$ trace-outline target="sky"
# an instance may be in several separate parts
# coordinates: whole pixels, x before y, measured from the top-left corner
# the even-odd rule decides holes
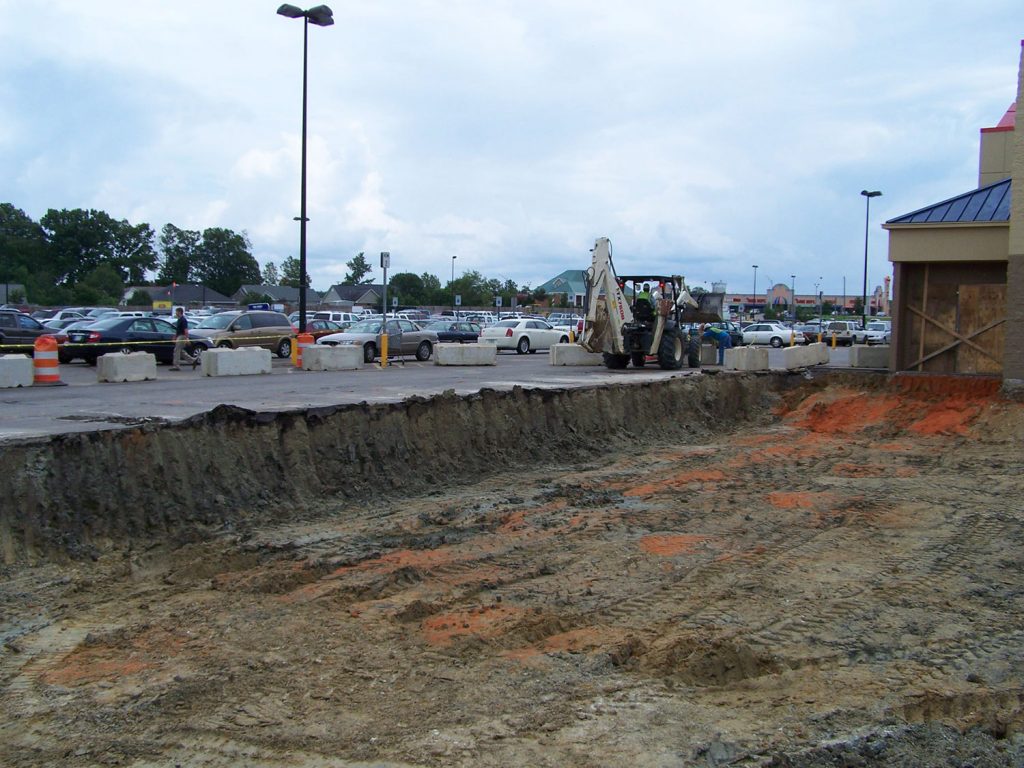
[[[867,241],[869,291],[891,272],[882,222],[977,187],[979,129],[995,125],[1015,99],[1024,18],[1019,0],[931,1],[734,0],[728,4],[679,0],[489,0],[388,0],[333,5],[335,26],[309,28],[307,262],[314,289],[341,282],[355,253],[377,266],[381,250],[391,252],[391,272],[431,272],[444,282],[469,270],[535,287],[566,269],[586,269],[596,237],[610,237],[618,272],[683,274],[692,288],[723,281],[730,292],[754,291],[770,284],[796,282],[797,293],[858,293],[864,269],[866,212],[862,189],[883,191],[871,204]],[[97,208],[133,224],[245,230],[261,267],[299,254],[303,22],[276,15],[277,3],[258,0],[88,0],[0,0],[0,202],[10,202],[37,220],[50,208]]]

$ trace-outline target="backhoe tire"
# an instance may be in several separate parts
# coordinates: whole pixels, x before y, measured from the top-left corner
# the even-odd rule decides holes
[[[700,359],[701,345],[699,339],[695,337],[691,337],[688,342],[687,347],[687,361],[689,368],[700,368]]]
[[[630,354],[630,360],[632,364],[635,368],[644,368],[646,361],[646,357],[645,353],[641,352],[634,352]]]
[[[613,370],[620,370],[626,368],[630,360],[629,355],[620,355],[608,353],[603,353],[603,358],[606,368]]]
[[[684,356],[684,339],[678,328],[665,328],[658,351],[658,364],[662,370],[675,370],[682,367]]]

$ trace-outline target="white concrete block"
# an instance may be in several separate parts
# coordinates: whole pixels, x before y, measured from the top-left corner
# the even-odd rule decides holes
[[[702,344],[700,351],[700,365],[717,365],[718,356],[718,350],[714,345],[708,344]]]
[[[7,354],[0,357],[0,388],[28,387],[33,385],[34,375],[33,358],[23,354]]]
[[[119,352],[112,352],[100,356],[97,360],[97,378],[99,382],[134,382],[156,379],[156,359],[152,353],[142,352],[134,352],[127,354]]]
[[[267,374],[271,373],[272,366],[271,351],[256,347],[247,347],[235,350],[227,348],[216,348],[205,351],[201,356],[201,366],[202,374],[206,376],[225,376]]]
[[[751,346],[741,346],[725,350],[725,363],[724,368],[728,370],[751,371],[768,370],[768,349]]]
[[[788,370],[793,370],[808,367],[815,364],[817,359],[816,354],[810,350],[805,346],[794,346],[783,348],[783,365]]]
[[[828,344],[821,342],[823,343],[813,343],[808,346],[814,361],[812,364],[821,365],[827,365],[830,361],[830,354]]]
[[[434,365],[465,366],[496,365],[497,347],[492,344],[474,344],[440,343],[434,346]]]
[[[604,366],[602,353],[591,353],[578,344],[555,344],[550,348],[549,357],[551,365],[566,366]]]
[[[361,346],[343,346],[319,345],[315,344],[303,349],[302,370],[311,371],[327,371],[354,370],[360,368],[363,363],[363,350]]]
[[[879,346],[855,345],[850,347],[849,365],[853,368],[864,368],[885,369],[889,369],[889,355],[890,349],[889,345]]]

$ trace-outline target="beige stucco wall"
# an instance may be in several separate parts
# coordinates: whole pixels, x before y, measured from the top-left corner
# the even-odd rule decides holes
[[[940,225],[929,227],[921,224],[905,225],[885,225],[885,229],[889,230],[889,262],[1003,261],[1007,260],[1010,227],[1005,223],[998,224]]]
[[[978,186],[982,187],[1009,178],[1012,174],[1014,151],[1014,140],[1016,131],[998,130],[988,130],[981,133]]]
[[[1004,354],[1004,386],[1007,390],[1024,395],[1024,116],[1024,40],[1022,42],[1017,98],[1016,123],[1014,132],[1013,171],[1011,186],[1011,217],[1008,241],[1007,290],[1007,317]]]

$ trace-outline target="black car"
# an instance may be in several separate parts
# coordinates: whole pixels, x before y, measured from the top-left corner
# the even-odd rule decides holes
[[[95,365],[98,357],[107,353],[120,351],[126,353],[141,351],[154,354],[158,361],[170,363],[173,358],[175,328],[168,322],[154,317],[116,317],[99,320],[86,328],[72,330],[66,334],[74,355],[84,358],[88,364]]]
[[[34,342],[39,337],[53,332],[44,327],[39,321],[30,316],[15,310],[6,310],[0,310],[0,352],[10,352],[32,354]]]
[[[420,324],[420,328],[437,332],[438,342],[449,343],[470,343],[477,342],[482,328],[476,323],[461,321],[438,320]]]

